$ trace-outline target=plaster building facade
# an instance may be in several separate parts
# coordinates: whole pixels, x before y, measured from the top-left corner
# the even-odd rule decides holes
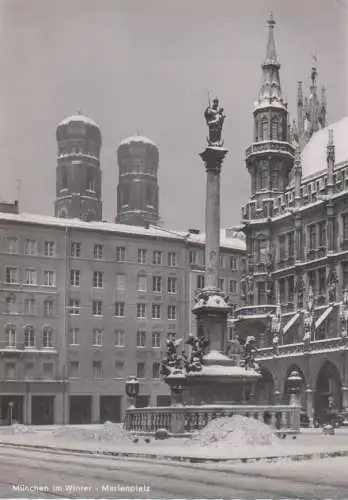
[[[287,106],[282,95],[279,72],[280,67],[275,47],[273,18],[269,22],[269,35],[266,59],[262,66],[263,82],[254,111],[254,141],[246,151],[246,165],[251,177],[251,197],[242,208],[242,227],[246,237],[247,252],[245,273],[242,282],[242,294],[243,304],[236,312],[234,328],[239,335],[256,335],[260,349],[258,354],[263,376],[259,390],[260,398],[269,402],[286,401],[288,397],[287,376],[295,368],[302,376],[301,401],[309,417],[320,417],[331,402],[338,408],[348,408],[348,344],[347,340],[348,274],[348,152],[347,144],[348,117],[326,128],[326,104],[325,89],[318,98],[316,67],[312,69],[309,99],[304,99],[301,83],[298,92],[298,121],[290,125]]]
[[[176,232],[153,226],[148,228],[73,219],[10,213],[1,213],[0,218],[0,259],[1,263],[0,306],[0,405],[2,422],[6,421],[10,400],[14,403],[13,418],[26,424],[83,423],[122,419],[126,407],[125,380],[131,375],[137,375],[140,381],[139,406],[168,404],[169,389],[159,376],[160,365],[165,349],[166,338],[172,335],[185,336],[190,332],[192,296],[195,288],[204,284],[195,280],[192,288],[192,276],[203,268],[204,236],[196,231]],[[238,304],[238,283],[241,276],[236,262],[244,256],[245,242],[235,235],[227,233],[221,243],[221,275],[233,303]]]

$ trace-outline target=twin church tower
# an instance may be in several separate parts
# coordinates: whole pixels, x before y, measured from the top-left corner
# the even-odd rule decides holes
[[[58,126],[56,133],[58,148],[58,154],[56,176],[56,189],[55,216],[66,218],[77,218],[87,221],[102,221],[102,171],[100,167],[100,156],[102,141],[100,130],[96,122],[80,114],[65,118]],[[118,148],[117,154],[119,169],[119,176],[117,192],[117,209],[116,222],[130,225],[143,226],[156,225],[159,221],[159,190],[157,177],[159,160],[158,147],[150,140],[141,136],[135,136],[122,141]]]

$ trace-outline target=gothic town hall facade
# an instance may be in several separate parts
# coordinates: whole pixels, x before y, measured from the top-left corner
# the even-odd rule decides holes
[[[235,332],[239,335],[255,335],[259,346],[258,359],[263,376],[259,389],[260,401],[271,403],[286,401],[288,396],[287,377],[292,370],[296,369],[302,378],[301,391],[301,404],[309,417],[319,416],[331,402],[338,408],[348,407],[348,216],[348,117],[327,127],[325,89],[317,90],[317,69],[313,66],[308,98],[304,97],[302,83],[298,83],[297,106],[297,122],[290,123],[288,108],[282,93],[280,81],[280,66],[275,48],[274,31],[275,22],[270,19],[266,58],[262,66],[263,82],[254,110],[254,141],[246,151],[246,164],[251,180],[251,194],[249,200],[242,208],[242,231],[246,234],[247,256],[242,283],[242,303],[235,315]]]

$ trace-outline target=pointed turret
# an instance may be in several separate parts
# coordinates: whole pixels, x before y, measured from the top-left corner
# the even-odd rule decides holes
[[[333,130],[329,128],[329,136],[327,148],[327,161],[328,175],[327,180],[328,178],[327,185],[328,195],[332,195],[333,194],[334,186],[334,176],[335,154],[335,149],[333,137]]]
[[[282,94],[279,74],[279,70],[281,66],[278,60],[275,44],[274,31],[275,23],[272,13],[268,22],[268,38],[265,61],[262,65],[263,75],[263,80],[260,91],[258,101],[256,104],[256,108],[271,104],[286,107]]]
[[[295,207],[299,209],[301,202],[301,188],[302,174],[301,153],[300,146],[298,143],[296,146],[295,156],[294,167],[294,181]]]

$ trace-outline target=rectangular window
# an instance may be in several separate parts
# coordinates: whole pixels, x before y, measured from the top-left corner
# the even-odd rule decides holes
[[[153,251],[153,264],[156,265],[161,265],[162,257],[162,252],[157,250]]]
[[[53,332],[51,328],[47,327],[46,326],[43,330],[43,347],[48,348],[52,348],[54,343],[53,340]]]
[[[125,262],[126,260],[126,248],[124,247],[116,247],[116,261],[119,262]]]
[[[81,256],[81,243],[77,242],[72,242],[71,245],[71,257],[78,258]]]
[[[24,333],[24,346],[27,348],[31,348],[35,347],[35,338],[34,331],[32,327],[29,326],[25,328]]]
[[[34,378],[35,374],[34,363],[30,362],[26,362],[25,365],[25,378],[30,379]]]
[[[168,280],[167,285],[168,293],[171,294],[176,294],[177,292],[177,278],[175,277],[169,277]]]
[[[326,232],[326,223],[325,221],[321,221],[318,226],[319,240],[319,247],[322,248],[326,248],[327,240],[326,242],[327,237]]]
[[[152,279],[152,291],[155,292],[160,293],[162,290],[162,278],[159,276],[153,276]]]
[[[177,313],[176,306],[176,305],[171,304],[169,305],[168,306],[168,319],[171,320],[176,320]]]
[[[6,362],[5,365],[5,379],[9,380],[13,380],[16,379],[16,364],[12,362]]]
[[[325,295],[326,293],[326,268],[320,268],[318,271],[319,290],[319,295]]]
[[[126,289],[126,275],[124,274],[116,274],[116,289],[119,291],[125,291]]]
[[[72,345],[79,345],[79,329],[77,328],[71,328],[69,332],[69,344]]]
[[[115,378],[123,378],[124,374],[124,362],[122,361],[115,361]]]
[[[295,290],[294,283],[294,277],[292,276],[291,275],[288,279],[288,302],[293,302],[294,300],[294,294]]]
[[[103,344],[103,331],[99,329],[94,329],[93,332],[92,345],[95,346],[102,346]]]
[[[138,263],[141,264],[145,264],[146,262],[146,250],[144,249],[138,249]]]
[[[262,282],[258,283],[258,304],[263,305],[267,304],[267,297],[265,287],[265,282]]]
[[[199,289],[203,289],[205,285],[205,279],[204,275],[198,275],[197,278],[197,288]]]
[[[218,288],[223,291],[225,287],[225,280],[223,278],[219,278],[218,281]]]
[[[219,259],[219,264],[220,268],[224,268],[225,266],[225,256],[220,254]]]
[[[36,314],[36,306],[35,299],[33,298],[28,298],[24,300],[24,310],[25,314],[29,315],[33,315]]]
[[[70,302],[70,314],[73,315],[79,315],[80,313],[80,301],[75,299],[71,299]]]
[[[139,275],[137,278],[137,291],[142,292],[146,292],[147,290],[147,277],[143,275]]]
[[[152,319],[161,319],[161,305],[157,304],[153,304],[152,307]]]
[[[52,363],[44,362],[43,364],[43,368],[42,373],[43,371],[43,377],[47,379],[52,379],[53,375],[53,365]]]
[[[24,254],[28,256],[33,256],[37,254],[37,242],[34,240],[30,239],[26,239],[24,243]]]
[[[56,286],[55,273],[54,271],[44,271],[43,274],[43,286],[51,287],[55,287]]]
[[[285,279],[281,279],[280,281],[279,279],[279,298],[281,303],[285,303],[286,299],[285,286]]]
[[[103,272],[99,271],[94,271],[93,274],[93,287],[96,288],[103,288]]]
[[[9,284],[17,284],[18,282],[18,268],[8,267],[6,269],[6,283]]]
[[[152,366],[152,378],[155,379],[159,379],[160,377],[160,363],[158,362],[154,362]]]
[[[316,225],[314,224],[308,226],[309,247],[309,250],[315,250],[317,249],[316,236]]]
[[[28,285],[37,285],[37,271],[33,269],[26,269],[25,272],[25,284]]]
[[[71,286],[76,287],[80,287],[80,270],[71,270],[70,273],[70,282]]]
[[[118,317],[124,317],[125,315],[125,303],[123,302],[116,302],[115,305],[115,316]]]
[[[344,290],[348,290],[348,261],[344,261],[343,263],[342,261],[342,274],[343,288]]]
[[[14,325],[10,325],[6,328],[7,342],[7,347],[16,347],[16,329]]]
[[[161,333],[159,332],[152,332],[152,347],[155,348],[160,348],[161,346]]]
[[[93,248],[93,258],[96,259],[103,259],[103,245],[99,244],[95,244]]]
[[[348,214],[346,213],[347,214],[343,214],[342,217],[343,240],[348,240]]]
[[[294,256],[295,246],[294,233],[293,231],[288,233],[288,256],[289,258],[293,258]]]
[[[44,246],[44,255],[47,257],[54,257],[55,255],[55,243],[51,241],[45,241]]]
[[[279,251],[279,256],[280,260],[285,260],[286,258],[286,239],[285,235],[280,235],[278,239]]]
[[[94,300],[92,303],[92,314],[96,316],[102,316],[102,301],[98,300]]]
[[[193,250],[190,250],[189,253],[189,264],[193,265],[197,264],[198,256],[197,251]]]
[[[5,313],[8,314],[16,314],[18,313],[16,297],[14,294],[10,294],[6,296],[5,307]]]
[[[16,237],[7,237],[7,251],[12,254],[16,254],[18,251],[18,241]]]
[[[137,331],[136,341],[137,343],[137,347],[145,347],[146,345],[146,332],[144,331]]]
[[[237,270],[237,257],[235,256],[230,256],[230,268],[233,270]]]
[[[177,265],[177,256],[175,252],[169,252],[168,255],[168,266],[172,267],[176,267]]]
[[[137,306],[137,319],[146,319],[146,304],[142,303],[138,303]]]
[[[102,378],[102,365],[101,361],[95,361],[94,359],[93,364],[93,377],[96,378]]]
[[[77,361],[70,361],[69,366],[69,376],[72,378],[77,378],[79,374],[79,362]]]
[[[316,276],[315,271],[309,271],[308,274],[308,283],[309,287],[312,287],[313,294],[316,295]]]
[[[237,292],[237,281],[235,280],[229,280],[229,293],[231,293],[236,294]]]
[[[138,362],[137,365],[137,378],[145,378],[145,363],[143,362]]]
[[[120,329],[115,331],[115,346],[118,347],[124,347],[125,345],[125,331]]]

